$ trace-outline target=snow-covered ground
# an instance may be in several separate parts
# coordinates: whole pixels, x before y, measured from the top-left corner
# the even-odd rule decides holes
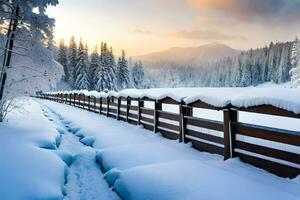
[[[16,105],[18,108],[14,109],[7,117],[8,122],[0,123],[0,199],[59,199],[63,199],[63,187],[65,180],[65,176],[67,173],[67,166],[54,152],[58,145],[60,140],[59,133],[54,125],[45,117],[39,104],[30,99],[18,99]]]
[[[16,108],[8,115],[7,122],[0,123],[0,199],[19,200],[32,199],[36,199],[40,200],[45,199],[68,199],[72,200],[91,199],[112,200],[119,199],[118,195],[111,190],[105,180],[99,166],[96,162],[96,152],[93,148],[83,145],[79,140],[79,138],[68,131],[68,122],[44,106],[29,98],[16,99]]]
[[[292,180],[280,178],[276,176],[241,162],[238,158],[224,161],[222,156],[199,152],[193,149],[187,144],[180,144],[175,141],[166,140],[160,136],[142,128],[101,116],[100,115],[62,104],[43,100],[36,100],[56,113],[62,121],[63,125],[67,127],[69,131],[80,137],[82,142],[92,147],[85,150],[81,158],[90,158],[89,154],[94,154],[96,148],[96,159],[106,173],[106,178],[108,182],[117,193],[124,199],[231,199],[265,199],[280,200],[285,199],[294,200],[299,199],[300,195],[300,183],[299,178]],[[73,146],[71,141],[68,146]],[[76,187],[70,186],[70,190]],[[68,180],[73,180],[70,176]]]
[[[66,195],[64,199],[67,200],[80,200],[84,199],[103,200],[116,200],[120,198],[117,195],[109,189],[108,185],[104,179],[99,167],[99,166],[96,162],[96,153],[95,149],[85,145],[80,142],[78,137],[68,130],[68,126],[69,122],[64,120],[64,119],[60,114],[46,108],[47,112],[47,117],[53,121],[63,132],[60,145],[58,149],[65,155],[70,155],[71,159],[71,164],[68,173],[65,190]]]

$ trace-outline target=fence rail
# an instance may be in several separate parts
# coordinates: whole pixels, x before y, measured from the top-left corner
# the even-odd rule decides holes
[[[248,108],[242,108],[234,107],[218,108],[200,101],[187,105],[178,102],[168,97],[164,99],[157,101],[153,99],[136,99],[120,97],[120,98],[113,97],[99,98],[82,94],[38,94],[37,97],[71,105],[136,125],[141,125],[146,129],[156,132],[160,132],[164,137],[186,143],[191,142],[193,147],[198,150],[223,155],[225,160],[234,157],[238,157],[243,161],[266,170],[279,176],[293,178],[300,174],[300,131],[293,131],[239,122],[239,112],[245,112],[300,119],[300,115],[274,107],[270,105],[264,105]],[[194,116],[194,110],[199,108],[223,112],[223,120],[219,121],[211,120]],[[177,106],[179,112],[175,113],[163,109],[163,105],[168,105]],[[146,106],[149,101],[152,106]]]

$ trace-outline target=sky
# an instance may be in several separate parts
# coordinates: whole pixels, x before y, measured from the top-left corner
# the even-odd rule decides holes
[[[141,55],[174,47],[198,46],[211,43],[223,43],[233,48],[243,50],[260,47],[267,45],[272,41],[290,41],[295,39],[295,37],[300,35],[300,0],[60,0],[60,4],[56,7],[50,7],[46,12],[57,21],[54,33],[57,42],[61,37],[68,41],[73,34],[78,40],[81,36],[88,44],[92,48],[96,45],[104,41],[114,48],[116,53],[123,49],[131,56]]]

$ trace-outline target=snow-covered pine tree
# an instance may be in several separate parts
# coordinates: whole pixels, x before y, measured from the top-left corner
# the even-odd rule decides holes
[[[99,67],[99,55],[97,46],[96,46],[93,51],[91,55],[90,56],[90,65],[89,69],[90,83],[91,88],[93,91],[96,87],[97,81],[97,71]]]
[[[0,37],[1,45],[5,48],[4,53],[5,61],[3,61],[3,57],[1,57],[3,64],[0,70],[0,123],[6,115],[9,102],[15,97],[21,95],[32,95],[39,90],[49,90],[55,86],[57,81],[60,80],[63,72],[61,65],[54,60],[52,52],[48,49],[46,44],[52,37],[52,28],[54,25],[55,20],[47,16],[45,12],[48,6],[55,6],[58,4],[58,0],[33,0],[29,1],[19,0],[15,0],[11,1],[1,1],[0,5],[3,12],[0,12],[1,24],[4,28],[1,30]]]
[[[115,59],[113,54],[113,50],[111,46],[109,50],[107,53],[107,63],[106,63],[108,71],[108,86],[109,84],[108,89],[111,90],[116,90],[116,68]]]
[[[125,52],[126,51],[122,50],[121,57],[119,57],[116,72],[117,82],[117,86],[119,90],[125,89],[130,87],[130,75],[128,67],[128,63],[126,59]]]
[[[292,69],[290,70],[291,82],[291,87],[296,88],[300,87],[300,42],[297,38],[293,44],[291,52],[291,61]]]
[[[145,76],[142,63],[140,60],[139,62],[135,62],[134,65],[131,70],[132,83],[134,88],[141,89],[145,88]]]
[[[74,89],[75,87],[76,76],[76,72],[75,68],[77,64],[77,46],[74,35],[72,36],[69,42],[68,55],[68,64],[69,78],[68,82]]]
[[[87,90],[90,89],[88,71],[88,58],[87,51],[83,43],[81,38],[79,44],[78,49],[78,55],[77,64],[75,68],[76,70],[76,74],[75,87],[76,89],[85,90],[83,89]]]
[[[240,85],[244,87],[250,86],[252,82],[251,73],[252,75],[251,69],[252,69],[250,56],[249,55],[245,57],[243,61],[242,68],[242,72],[241,83]],[[248,52],[248,54],[251,54],[251,52]]]
[[[97,79],[96,90],[98,91],[111,90],[115,90],[116,88],[115,79],[115,62],[113,54],[112,48],[109,50],[106,43],[102,43],[101,46],[101,53],[99,61],[99,66],[97,72]]]
[[[70,73],[68,67],[67,51],[67,47],[66,47],[64,39],[61,39],[59,43],[58,55],[57,56],[57,61],[63,66],[64,72],[63,80],[67,83],[70,77]]]

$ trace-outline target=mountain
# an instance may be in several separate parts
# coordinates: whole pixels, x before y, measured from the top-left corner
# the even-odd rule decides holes
[[[220,59],[225,57],[238,55],[241,51],[232,48],[226,45],[217,43],[212,43],[214,44],[209,44],[197,47],[175,47],[162,51],[152,53],[144,55],[133,57],[134,60],[141,60],[146,63],[151,62],[151,63],[160,62],[165,62],[163,63],[169,62],[179,64],[194,64],[202,62],[212,61]]]

